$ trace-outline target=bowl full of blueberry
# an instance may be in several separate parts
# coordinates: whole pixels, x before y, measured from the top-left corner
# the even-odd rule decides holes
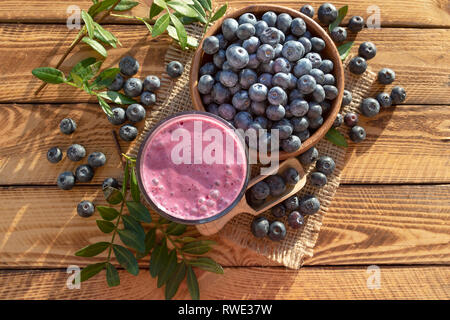
[[[235,128],[245,130],[256,130],[258,138],[258,147],[267,143],[267,150],[274,150],[271,141],[272,129],[279,129],[279,158],[283,160],[301,154],[316,144],[332,126],[339,111],[344,89],[344,73],[342,63],[336,46],[323,28],[308,16],[298,11],[284,7],[272,5],[253,5],[238,10],[224,17],[209,29],[194,56],[190,76],[190,90],[194,108],[213,113],[230,122]]]

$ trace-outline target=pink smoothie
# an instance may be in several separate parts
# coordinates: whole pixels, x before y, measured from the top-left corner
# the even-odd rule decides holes
[[[205,114],[184,114],[168,120],[161,125],[151,134],[142,150],[140,165],[140,173],[142,184],[151,201],[161,210],[171,216],[185,220],[195,220],[204,219],[217,215],[226,209],[237,199],[243,188],[246,181],[247,171],[247,160],[244,147],[234,131],[221,121]],[[185,147],[181,149],[182,142]]]

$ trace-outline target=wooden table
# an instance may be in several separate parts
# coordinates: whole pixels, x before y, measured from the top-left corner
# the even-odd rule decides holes
[[[376,4],[381,8],[382,29],[365,29],[356,37],[356,44],[369,39],[377,45],[379,55],[368,64],[375,70],[388,66],[396,70],[398,82],[406,88],[408,95],[406,103],[363,122],[368,134],[367,140],[359,145],[350,145],[341,185],[326,216],[313,257],[299,270],[289,270],[245,249],[218,238],[219,244],[211,255],[224,266],[225,274],[221,276],[199,272],[201,297],[212,299],[382,299],[387,298],[450,299],[450,289],[450,17],[448,1],[418,0],[383,1],[379,0],[335,1],[337,7],[349,4],[349,15],[367,15],[366,7]],[[102,275],[83,283],[81,290],[68,290],[66,268],[72,264],[83,266],[92,260],[73,257],[79,247],[104,239],[95,226],[95,217],[85,220],[77,216],[75,206],[81,199],[93,199],[101,203],[100,185],[104,178],[122,174],[119,159],[110,131],[111,127],[97,104],[86,95],[65,86],[48,86],[37,99],[32,93],[40,83],[30,75],[33,68],[53,65],[73,40],[75,32],[66,29],[67,7],[71,2],[87,8],[92,1],[41,0],[37,1],[1,0],[0,6],[0,200],[0,299],[94,299],[98,298],[121,299],[163,299],[163,293],[144,269],[137,278],[121,271],[122,285],[109,290]],[[162,74],[163,58],[170,41],[166,36],[151,40],[144,26],[111,18],[107,27],[119,36],[124,47],[110,51],[104,67],[114,66],[124,54],[134,55],[143,65],[142,74]],[[46,162],[46,150],[55,145],[65,147],[75,142],[85,145],[88,152],[102,150],[109,159],[106,166],[98,171],[92,183],[76,187],[71,191],[62,191],[55,187],[56,175],[65,169],[74,169],[77,165],[65,160],[55,166]],[[59,133],[58,124],[63,117],[72,117],[80,125],[75,135],[65,136]],[[381,276],[380,289],[368,289],[368,265],[379,265]],[[81,45],[62,66],[66,71],[78,61],[94,53]],[[230,7],[235,9],[255,1],[229,0]],[[301,4],[297,1],[281,0],[278,4],[298,9]],[[186,288],[182,286],[176,298],[190,298]],[[145,16],[148,10],[135,8],[133,14]],[[312,1],[315,8],[322,2]]]

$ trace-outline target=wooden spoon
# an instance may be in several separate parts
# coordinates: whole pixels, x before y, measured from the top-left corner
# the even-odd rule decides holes
[[[199,232],[205,236],[214,234],[220,231],[226,224],[229,221],[237,215],[241,213],[249,213],[256,216],[262,213],[290,197],[294,195],[305,186],[307,178],[302,166],[298,160],[293,157],[282,162],[279,166],[274,168],[265,175],[259,175],[249,181],[247,188],[248,190],[257,183],[268,177],[268,175],[278,174],[282,175],[284,171],[290,168],[296,169],[300,176],[300,180],[295,185],[291,186],[288,185],[284,194],[278,197],[268,197],[263,204],[253,209],[247,202],[245,194],[236,206],[232,210],[222,217],[211,222],[200,224],[196,226]]]

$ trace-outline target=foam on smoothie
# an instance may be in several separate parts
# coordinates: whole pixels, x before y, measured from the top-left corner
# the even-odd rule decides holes
[[[157,207],[169,215],[186,220],[195,220],[209,218],[221,212],[232,204],[239,195],[245,183],[247,172],[247,161],[243,145],[233,130],[220,121],[210,116],[199,114],[187,114],[170,119],[156,129],[151,135],[143,148],[140,171],[143,187],[150,198]],[[179,152],[181,143],[180,132],[189,133],[191,150],[190,157],[186,157],[185,149]],[[222,139],[206,138],[211,131],[210,129],[214,129],[221,133]],[[183,156],[191,161],[184,161],[180,163],[179,159],[174,160],[173,153],[174,147],[176,156]],[[209,154],[216,158],[212,164]],[[194,152],[194,144],[200,147]],[[194,143],[194,127],[196,136]]]

